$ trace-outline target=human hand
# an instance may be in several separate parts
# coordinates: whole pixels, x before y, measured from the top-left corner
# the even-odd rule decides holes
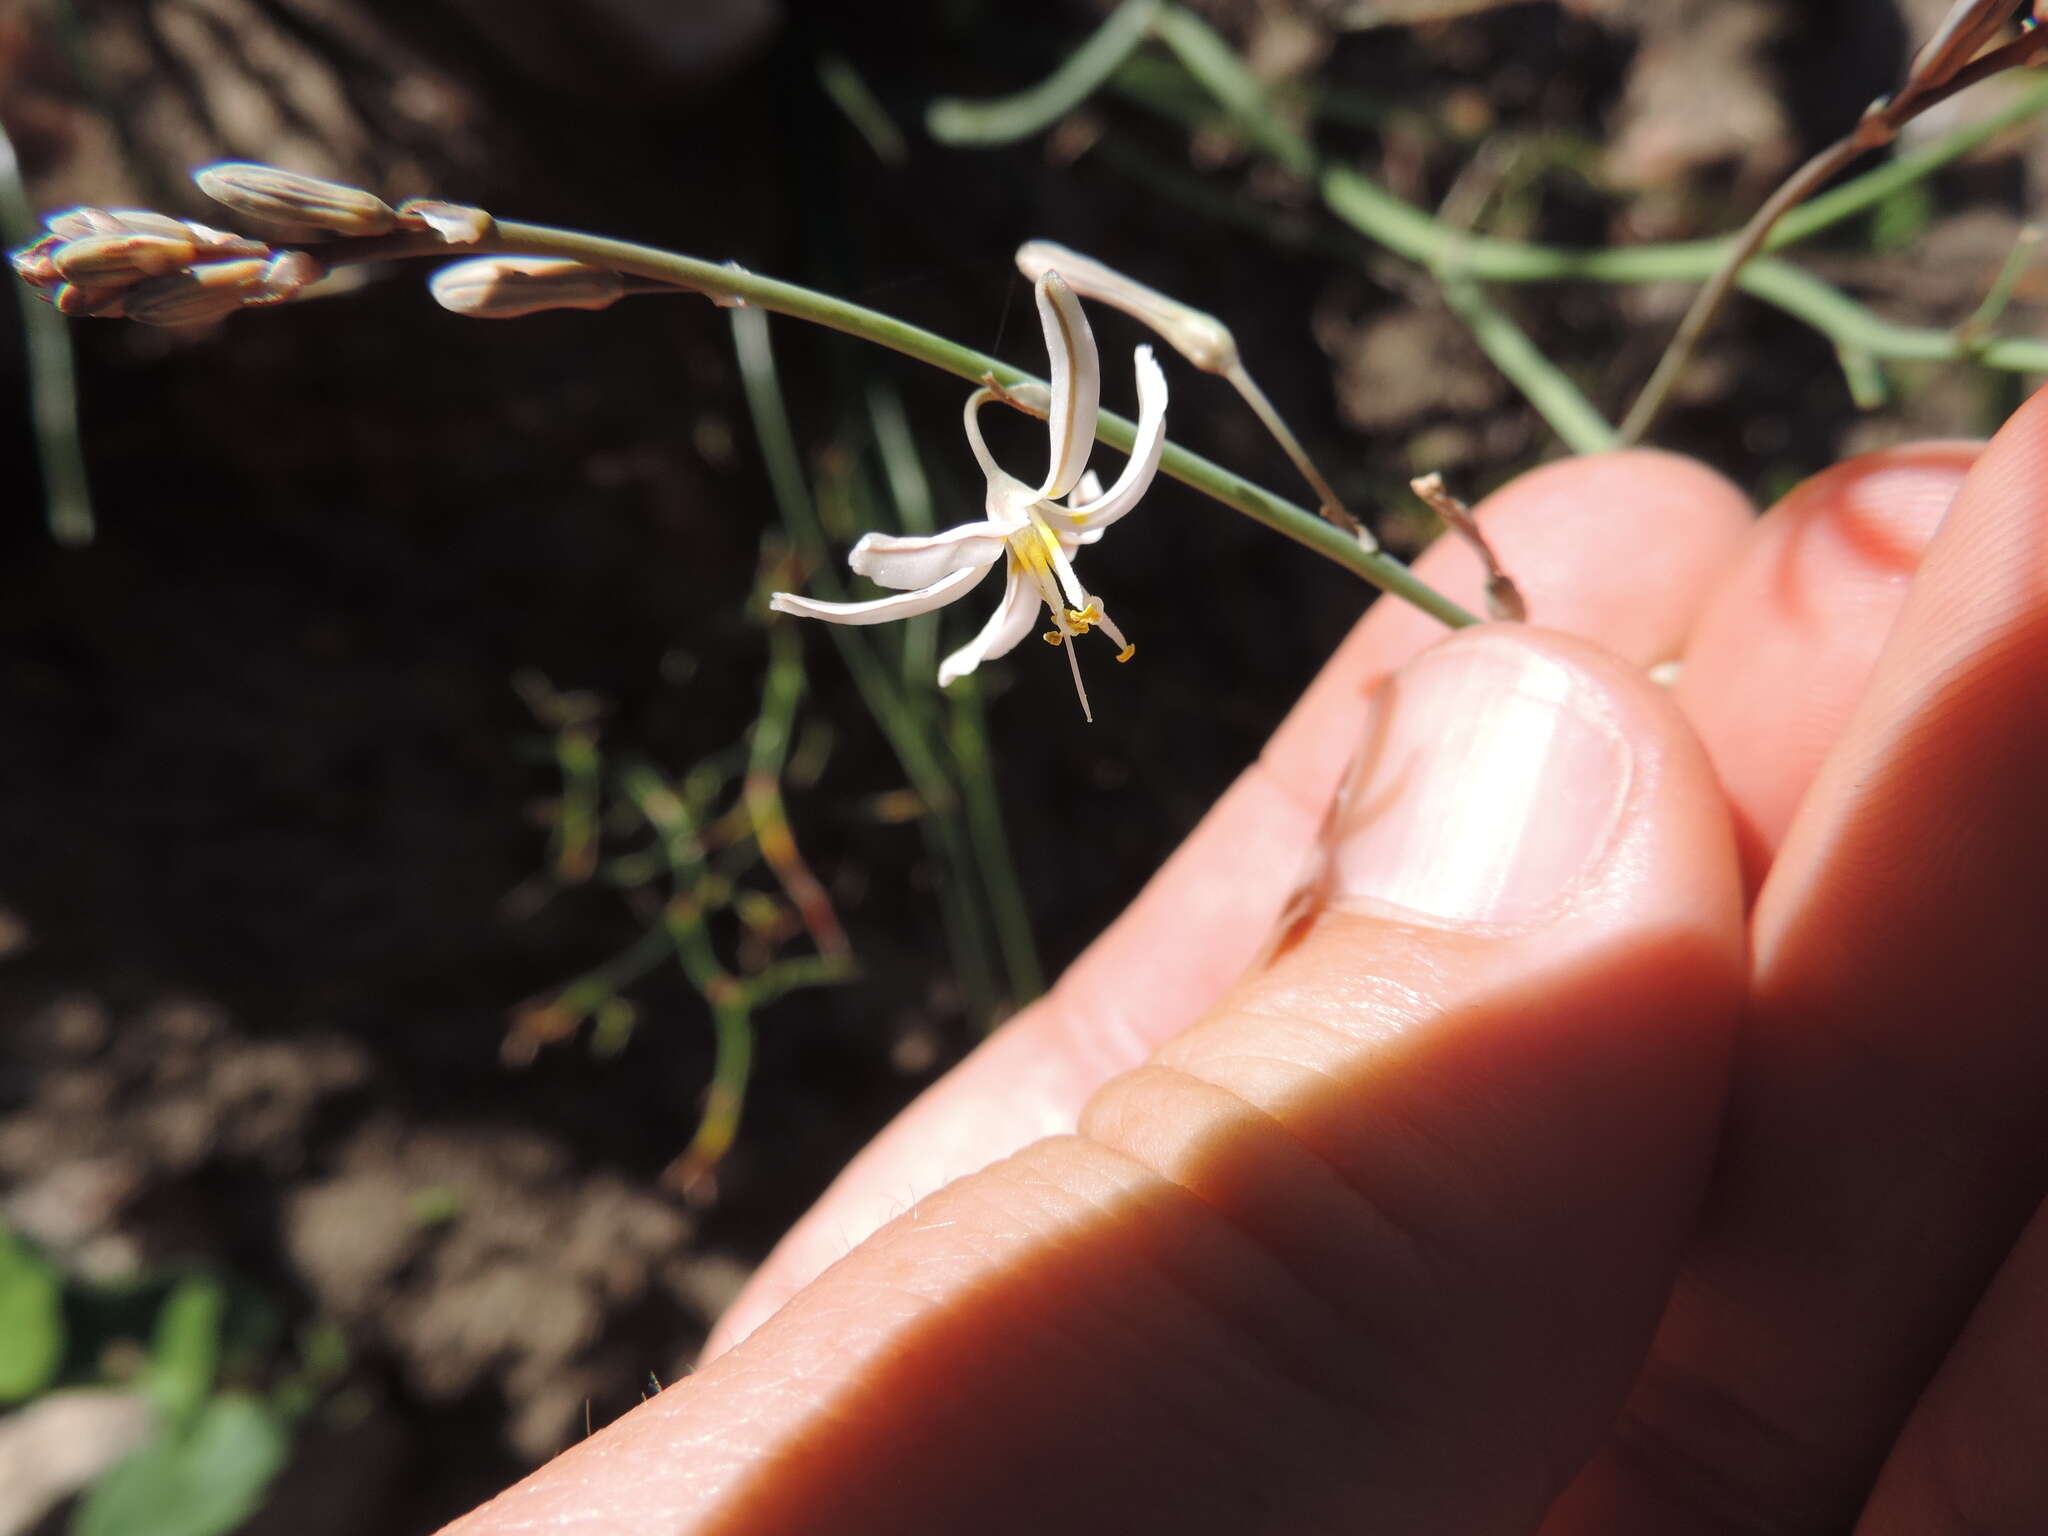
[[[1505,489],[1481,514],[1545,629],[1488,628],[1450,638],[1405,608],[1376,606],[1248,771],[1135,903],[1057,987],[924,1096],[861,1156],[779,1249],[718,1331],[703,1368],[458,1525],[459,1532],[1315,1530],[1724,1533],[2020,1531],[2048,1524],[2048,1217],[2036,1216],[2047,1158],[2048,1033],[2034,998],[2032,885],[2048,860],[2048,395],[2038,396],[1986,451],[1936,446],[1856,460],[1812,481],[1755,527],[1732,488],[1686,462],[1644,453],[1553,466]],[[1423,561],[1444,591],[1477,594],[1470,556],[1444,544]],[[1640,668],[1678,656],[1684,669],[1669,697]]]

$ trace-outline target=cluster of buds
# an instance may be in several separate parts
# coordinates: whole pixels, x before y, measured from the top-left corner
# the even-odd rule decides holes
[[[390,235],[427,234],[448,245],[474,245],[490,233],[493,221],[480,209],[418,198],[394,208],[367,191],[259,164],[225,163],[201,169],[193,177],[203,192],[224,206],[247,232],[223,230],[145,210],[80,207],[49,217],[43,237],[13,255],[14,270],[33,290],[68,316],[123,317],[154,325],[175,326],[214,322],[242,308],[268,306],[290,300],[324,276],[346,243]]]

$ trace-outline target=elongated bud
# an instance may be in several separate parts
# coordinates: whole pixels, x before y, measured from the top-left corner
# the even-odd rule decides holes
[[[60,245],[51,255],[53,267],[68,282],[81,288],[119,286],[176,271],[196,260],[198,252],[192,240],[153,234],[114,234],[83,238]]]
[[[492,217],[481,208],[431,199],[409,199],[396,212],[398,227],[431,230],[449,244],[477,244],[489,234],[494,224]]]
[[[436,301],[451,312],[475,318],[515,318],[552,309],[602,310],[624,295],[624,280],[619,273],[567,259],[519,257],[485,257],[457,263],[442,269],[430,280],[430,289]]]
[[[1047,270],[1056,270],[1078,294],[1115,307],[1146,325],[1203,372],[1227,373],[1239,360],[1233,334],[1219,319],[1177,301],[1118,272],[1096,260],[1050,241],[1032,241],[1019,248],[1015,258],[1020,271],[1035,282]]]
[[[222,318],[247,304],[273,302],[277,296],[268,287],[271,263],[253,257],[240,260],[210,263],[141,282],[126,291],[124,307],[127,317],[146,324],[172,326],[206,323]]]
[[[397,212],[369,191],[261,164],[226,161],[194,172],[194,180],[204,193],[231,210],[263,226],[296,235],[305,232],[360,237],[384,234],[398,226]]]
[[[170,239],[193,239],[196,227],[167,215],[144,209],[113,209],[99,211],[104,219],[117,227],[106,232],[157,236]]]
[[[109,211],[87,206],[81,206],[51,215],[45,220],[45,228],[65,241],[126,232],[126,226]]]

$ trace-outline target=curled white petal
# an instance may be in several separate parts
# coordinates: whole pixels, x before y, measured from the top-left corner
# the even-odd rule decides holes
[[[963,409],[964,425],[973,451],[979,465],[992,484],[998,477],[1009,478],[993,459],[978,424],[978,415],[980,408],[996,397],[994,391],[984,387],[971,393]]]
[[[1100,498],[1071,507],[1059,520],[1074,530],[1099,531],[1126,514],[1144,494],[1157,472],[1164,445],[1167,392],[1166,380],[1148,346],[1139,346],[1134,357],[1139,397],[1139,421],[1131,455],[1115,483]]]
[[[938,681],[942,687],[962,676],[970,674],[983,662],[1005,655],[1035,630],[1042,601],[1039,591],[1018,569],[1012,566],[1001,603],[975,638],[945,658],[939,670]]]
[[[785,592],[771,593],[770,606],[774,611],[848,625],[870,625],[911,617],[934,610],[966,594],[986,573],[987,567],[969,567],[926,587],[894,596],[865,602],[844,603],[816,600]]]
[[[989,566],[1004,555],[1006,529],[990,521],[962,524],[932,535],[896,536],[870,533],[859,539],[847,559],[851,569],[883,586],[901,590],[926,587],[958,571]]]
[[[1063,497],[1081,480],[1093,442],[1099,413],[1100,368],[1096,345],[1077,296],[1057,271],[1047,271],[1039,277],[1035,289],[1051,366],[1051,394],[1049,424],[1051,432],[1051,465],[1038,494],[1043,499]]]

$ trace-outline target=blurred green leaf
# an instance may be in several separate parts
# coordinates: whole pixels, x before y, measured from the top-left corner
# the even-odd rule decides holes
[[[1931,226],[1938,211],[1933,191],[1926,183],[1916,181],[1903,186],[1873,207],[1870,223],[1870,240],[1877,254],[1896,254],[1917,242]]]
[[[258,1506],[269,1483],[286,1460],[288,1437],[276,1416],[258,1400],[244,1394],[223,1394],[208,1401],[185,1434],[168,1434],[114,1467],[87,1491],[72,1517],[71,1536],[224,1536],[241,1525]]]
[[[0,1403],[18,1402],[34,1395],[48,1384],[62,1359],[64,1343],[64,1325],[61,1296],[62,1281],[55,1268],[4,1228],[0,1228]]]
[[[175,1432],[193,1423],[212,1392],[219,1364],[225,1298],[221,1285],[211,1278],[195,1277],[180,1281],[167,1298],[157,1319],[147,1385],[161,1418]]]

